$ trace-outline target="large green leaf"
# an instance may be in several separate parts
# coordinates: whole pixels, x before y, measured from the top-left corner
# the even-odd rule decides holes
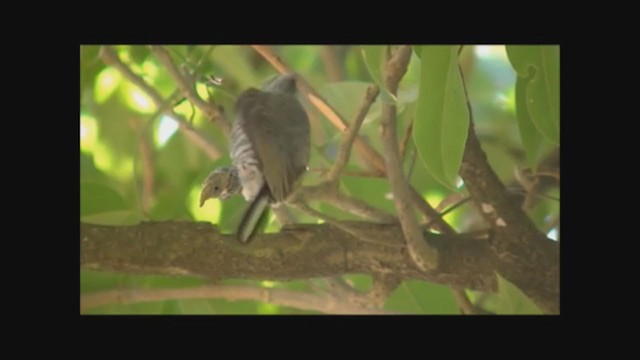
[[[469,113],[457,60],[457,46],[423,46],[421,50],[422,61],[421,78],[416,115],[414,122],[413,139],[423,161],[433,176],[443,184],[451,189],[455,189],[455,181],[462,159],[469,123]]]
[[[518,76],[516,83],[516,115],[519,127],[519,130],[526,155],[527,162],[532,169],[536,169],[540,155],[540,145],[543,139],[530,117],[527,108],[526,95],[526,89],[529,83],[529,79]]]
[[[379,86],[381,90],[381,96],[382,100],[388,103],[397,104],[398,100],[396,96],[390,93],[387,89],[384,82],[384,74],[385,56],[387,45],[370,45],[368,46],[361,46],[364,61],[370,74],[374,80]]]
[[[419,314],[461,314],[457,306],[450,289],[446,286],[434,284],[422,281],[410,280],[412,281],[404,281],[391,295],[387,300],[383,309],[404,313]]]
[[[559,144],[560,140],[560,68],[560,51],[559,46],[530,46],[514,45],[505,47],[513,68],[517,71],[519,76],[530,79],[526,87],[525,95],[528,112],[540,133],[555,144]]]
[[[499,292],[498,290],[499,304],[497,310],[498,314],[543,314],[541,310],[514,285],[496,273],[498,280]]]

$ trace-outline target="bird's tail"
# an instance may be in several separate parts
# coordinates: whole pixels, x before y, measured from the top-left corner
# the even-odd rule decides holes
[[[252,240],[258,228],[263,228],[266,224],[268,218],[270,198],[270,193],[267,184],[264,184],[262,188],[254,200],[250,204],[244,214],[237,231],[237,238],[240,243],[247,244]]]

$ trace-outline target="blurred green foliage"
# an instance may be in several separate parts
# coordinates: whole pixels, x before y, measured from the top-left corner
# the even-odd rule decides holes
[[[82,46],[80,50],[81,221],[108,224],[131,224],[144,219],[206,221],[215,222],[223,231],[232,232],[245,206],[243,199],[236,197],[226,201],[211,200],[201,209],[197,203],[201,181],[215,167],[230,163],[227,155],[215,160],[210,158],[180,133],[173,119],[156,113],[158,109],[145,94],[114,69],[104,65],[99,57],[99,46]],[[543,47],[510,49],[508,57],[504,46],[464,46],[459,58],[473,111],[475,127],[492,166],[505,184],[515,184],[514,170],[536,165],[537,161],[559,144],[555,112],[559,99],[559,82],[554,78],[559,72],[559,50]],[[445,142],[467,131],[460,123],[450,124],[447,117],[431,119],[449,127],[446,139],[429,132],[419,102],[435,92],[448,97],[447,77],[425,85],[420,59],[432,53],[416,45],[409,67],[395,98],[386,92],[374,103],[361,128],[360,135],[376,149],[381,150],[380,133],[381,101],[391,101],[398,105],[398,133],[401,137],[412,122],[414,131],[404,165],[412,185],[434,206],[453,191],[466,191],[456,179],[460,141],[452,156],[451,150],[429,155],[447,164],[446,171],[430,173],[429,160],[417,154],[437,140]],[[293,69],[299,73],[349,122],[353,120],[368,85],[381,82],[385,48],[380,46],[334,46],[324,50],[322,46],[273,46],[273,50]],[[235,97],[247,87],[257,87],[276,72],[257,52],[246,46],[205,46],[179,45],[167,47],[178,66],[197,70],[198,77],[212,75],[223,79],[222,86],[197,85],[198,93],[206,99],[211,96],[232,120]],[[86,312],[92,314],[300,314],[310,312],[251,301],[230,302],[215,300],[187,300],[104,306]],[[385,309],[416,314],[458,314],[459,310],[448,287],[417,281],[406,281],[392,294],[385,305]],[[136,276],[82,270],[81,275],[81,294],[112,289],[182,287],[202,285],[207,280],[190,277]],[[176,84],[146,46],[114,46],[121,60],[166,99],[176,91]],[[303,99],[312,125],[312,170],[328,169],[336,156],[340,134],[318,110]],[[386,178],[342,176],[342,190],[386,211],[396,212]],[[483,304],[500,313],[534,312],[522,293],[503,281],[500,294],[469,293],[473,301],[481,297]],[[227,140],[218,127],[207,120],[200,111],[185,101],[173,109],[223,149],[227,149]],[[541,229],[547,229],[559,215],[559,202],[542,198],[529,214]],[[475,210],[467,204],[447,218],[460,231],[472,229],[478,222]],[[309,291],[311,280],[276,283],[251,280],[226,280],[222,283],[267,286]],[[371,286],[370,276],[353,274],[343,276],[358,289],[365,290]],[[370,170],[354,150],[346,171],[365,171]],[[312,204],[340,219],[356,218],[325,204]],[[526,109],[526,99],[534,98],[536,106],[546,100],[545,96],[553,98],[540,109]],[[311,171],[305,178],[306,184],[320,181],[320,171]],[[314,222],[318,220],[293,211],[301,222]],[[338,67],[342,78],[328,75],[330,66]],[[559,197],[559,189],[553,186],[547,194]],[[443,179],[453,190],[435,179]],[[531,75],[529,68],[537,69],[536,75]],[[551,58],[552,68],[544,67]],[[511,301],[504,306],[505,295]]]

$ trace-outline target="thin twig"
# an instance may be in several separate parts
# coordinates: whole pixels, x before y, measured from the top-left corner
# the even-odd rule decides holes
[[[107,65],[112,66],[116,69],[126,78],[149,96],[159,110],[162,109],[163,113],[171,117],[177,121],[179,130],[197,146],[203,150],[209,157],[215,160],[221,156],[222,152],[215,144],[210,141],[201,133],[174,111],[170,107],[171,103],[164,100],[158,93],[139,76],[132,72],[130,68],[123,63],[115,52],[108,46],[102,46],[100,52],[100,59]]]
[[[141,157],[142,165],[142,176],[143,180],[142,193],[142,207],[143,213],[148,214],[151,208],[152,204],[154,188],[154,153],[153,148],[150,144],[149,134],[146,130],[147,128],[144,124],[140,124],[138,119],[134,118],[131,121],[131,125],[136,133],[137,133],[139,153]]]
[[[463,289],[455,288],[451,288],[453,294],[456,301],[458,305],[461,309],[463,314],[468,315],[473,315],[477,313],[475,306],[473,305]]]
[[[320,54],[326,69],[329,79],[333,82],[337,82],[342,81],[344,77],[342,61],[339,60],[335,50],[335,46],[328,45],[320,46]]]
[[[404,133],[403,138],[400,144],[400,149],[401,157],[404,161],[409,141],[411,138],[413,126],[413,117],[410,122],[406,128]]]
[[[389,181],[393,192],[394,200],[410,255],[417,266],[424,271],[435,269],[438,265],[438,250],[425,242],[423,235],[411,207],[411,189],[404,175],[401,163],[396,128],[397,118],[397,109],[393,104],[383,103],[382,136],[384,155]],[[389,92],[395,95],[401,78],[406,73],[412,51],[410,46],[401,46],[389,60],[385,67],[385,84]]]
[[[338,192],[335,197],[328,198],[326,201],[336,207],[342,210],[361,217],[368,220],[380,223],[398,223],[398,218],[391,214],[373,207],[366,202],[346,194]]]
[[[344,211],[361,217],[366,220],[373,221],[380,223],[397,223],[397,217],[391,214],[373,207],[367,203],[361,200],[343,193],[339,191],[337,182],[325,181],[317,185],[312,185],[299,188],[298,190],[292,197],[298,196],[307,201],[321,200],[330,204]],[[293,198],[293,202],[297,201]]]
[[[325,214],[321,213],[316,210],[312,208],[302,200],[298,200],[292,204],[295,208],[309,215],[317,218],[338,228],[355,237],[360,239],[362,238],[361,234],[357,231],[344,224],[340,221],[332,217]]]
[[[219,125],[225,135],[229,135],[231,127],[229,123],[216,105],[202,99],[197,93],[195,89],[194,83],[187,80],[180,71],[171,58],[170,54],[161,46],[150,46],[151,50],[165,67],[169,74],[175,81],[178,87],[186,98],[194,105],[209,119]]]
[[[328,295],[320,295],[280,289],[270,289],[258,287],[238,286],[203,286],[193,288],[114,290],[89,294],[81,296],[81,312],[97,307],[114,304],[130,304],[142,302],[190,299],[205,299],[220,298],[228,301],[253,300],[279,305],[331,314],[397,314],[386,310],[364,308]]]
[[[336,181],[341,172],[346,165],[349,159],[352,145],[357,136],[359,130],[371,106],[377,97],[380,90],[377,85],[372,85],[367,88],[365,95],[361,103],[355,120],[343,134],[334,165],[326,176],[326,179],[330,181]]]
[[[304,78],[298,74],[297,77],[298,90],[322,113],[326,116],[333,125],[340,131],[345,131],[348,127],[345,120],[326,102]],[[380,154],[358,136],[355,141],[356,148],[369,164],[382,174],[386,173],[385,163]],[[252,47],[261,55],[279,72],[283,74],[293,73],[290,67],[283,62],[278,56],[273,53],[269,47],[256,45]]]
[[[409,187],[410,195],[410,200],[413,206],[414,206],[424,215],[425,221],[433,221],[433,225],[439,232],[450,234],[456,231],[441,217],[439,212],[435,210],[432,206],[428,204],[421,194],[416,191],[413,187]]]
[[[459,207],[471,200],[471,197],[465,197],[450,207],[443,211],[439,214],[438,218],[433,219],[423,227],[427,229],[431,228],[435,223],[454,210]],[[450,230],[446,230],[446,233],[451,234],[456,233],[454,232],[456,231],[451,228]]]

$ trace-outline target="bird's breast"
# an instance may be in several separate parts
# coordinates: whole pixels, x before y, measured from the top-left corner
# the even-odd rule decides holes
[[[233,164],[238,171],[238,175],[242,188],[242,196],[248,201],[252,201],[258,194],[264,183],[264,177],[260,169],[256,154],[247,136],[240,126],[234,126],[232,130],[231,139],[230,154]]]

